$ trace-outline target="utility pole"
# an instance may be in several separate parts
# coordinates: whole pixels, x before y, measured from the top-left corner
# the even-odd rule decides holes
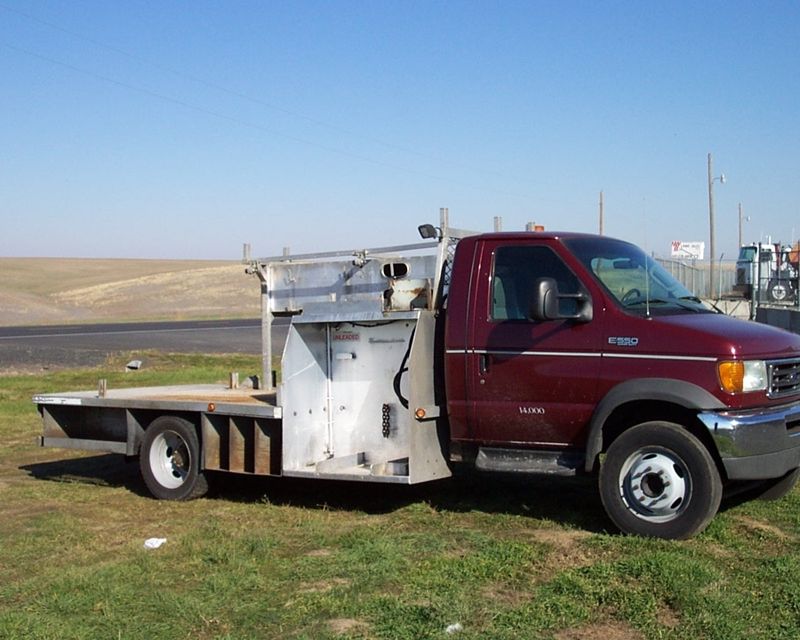
[[[742,223],[751,218],[748,216],[742,215],[742,204],[740,201],[739,206],[739,245],[740,249],[743,245],[742,238]]]
[[[738,205],[738,248],[741,248],[743,245],[743,216],[742,205],[740,202]]]
[[[709,227],[710,231],[709,254],[709,298],[713,298],[714,286],[714,279],[715,273],[714,269],[715,253],[715,231],[714,206],[712,168],[712,154],[708,152],[708,186],[709,208]]]
[[[602,189],[599,195],[599,234],[600,236],[604,235],[604,195]]]
[[[714,206],[714,196],[713,185],[714,181],[719,180],[720,184],[724,184],[726,179],[724,173],[717,177],[713,177],[712,164],[712,154],[708,152],[708,185],[709,207],[709,227],[710,231],[709,254],[709,283],[708,292],[709,298],[713,298],[716,290],[715,285],[715,229]]]

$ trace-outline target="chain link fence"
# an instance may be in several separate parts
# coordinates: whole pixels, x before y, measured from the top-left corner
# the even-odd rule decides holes
[[[693,261],[689,262],[663,258],[654,258],[658,263],[675,278],[696,295],[703,298],[708,297],[709,289],[709,267],[708,262]],[[734,286],[736,282],[736,266],[734,261],[722,261],[716,265],[716,291],[712,297],[718,299],[735,295]]]

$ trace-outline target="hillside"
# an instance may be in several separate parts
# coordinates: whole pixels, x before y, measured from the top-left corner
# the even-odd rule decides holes
[[[244,267],[239,263],[210,261],[105,259],[0,258],[0,326],[146,320],[167,320],[258,316],[259,312],[259,288],[257,279],[244,274]]]

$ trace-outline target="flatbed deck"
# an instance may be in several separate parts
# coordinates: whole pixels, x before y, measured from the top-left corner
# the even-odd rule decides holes
[[[232,388],[219,384],[203,384],[150,387],[125,388],[36,395],[33,399],[43,418],[42,446],[112,452],[130,456],[137,455],[147,425],[156,417],[162,415],[196,416],[202,433],[203,468],[272,475],[280,473],[280,419],[283,411],[276,403],[276,394],[250,388]]]
[[[216,384],[199,384],[150,387],[107,389],[103,396],[96,391],[78,391],[34,396],[33,402],[40,406],[72,406],[202,412],[230,414],[263,418],[280,418],[282,413],[276,402],[276,394],[254,389],[240,388],[232,389],[224,385]]]

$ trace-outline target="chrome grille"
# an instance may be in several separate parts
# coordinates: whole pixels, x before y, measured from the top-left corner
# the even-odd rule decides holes
[[[767,362],[768,370],[768,380],[769,384],[768,393],[769,397],[783,397],[800,393],[800,359],[791,359],[789,360],[780,360]]]

